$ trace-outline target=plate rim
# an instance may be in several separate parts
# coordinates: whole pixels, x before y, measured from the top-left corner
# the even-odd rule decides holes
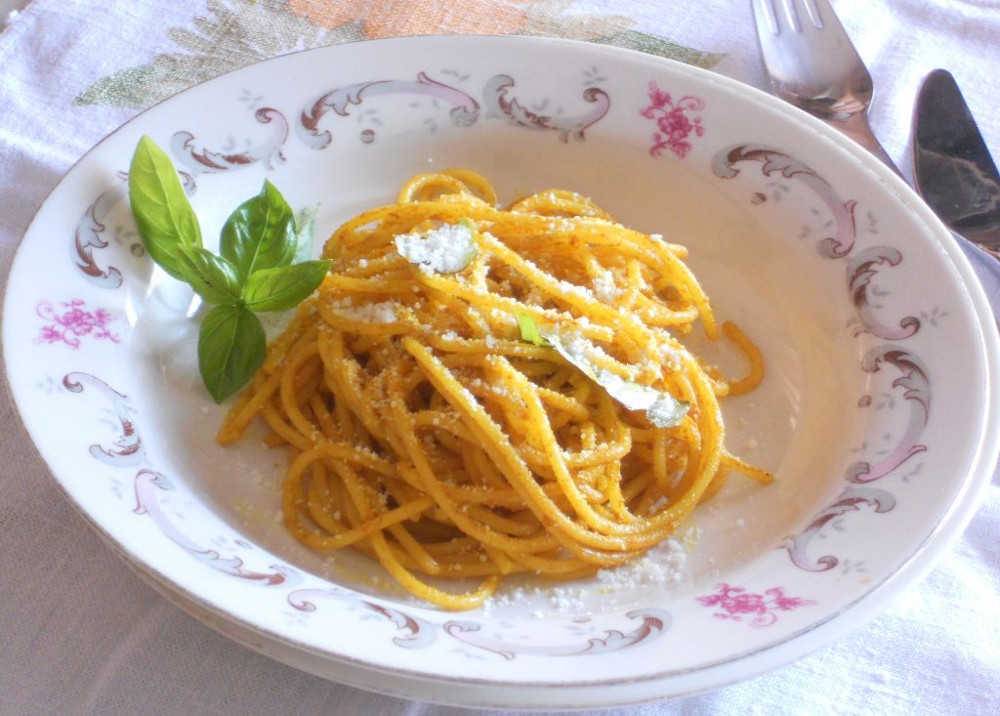
[[[557,689],[569,686],[588,691],[601,687],[652,684],[739,666],[746,670],[748,663],[770,655],[770,664],[713,680],[711,684],[690,693],[716,688],[789,663],[874,618],[892,595],[917,581],[958,538],[975,513],[989,485],[1000,449],[1000,430],[990,430],[1000,425],[1000,404],[995,387],[1000,376],[1000,337],[982,286],[954,237],[912,188],[862,148],[817,119],[754,86],[699,67],[629,49],[576,40],[522,35],[451,35],[429,34],[330,44],[277,55],[194,84],[140,111],[102,137],[71,165],[41,203],[18,242],[10,267],[0,311],[6,317],[12,277],[23,254],[24,239],[34,228],[38,218],[70,174],[108,140],[155,108],[200,86],[232,76],[253,67],[292,56],[341,48],[348,52],[354,45],[419,45],[426,42],[473,42],[484,39],[503,43],[571,47],[675,72],[712,85],[772,111],[815,131],[823,139],[848,154],[853,164],[872,175],[895,199],[917,214],[957,271],[974,312],[987,382],[982,437],[959,489],[948,508],[919,545],[895,570],[844,607],[773,643],[728,658],[685,669],[655,672],[636,677],[571,682],[520,681],[455,677],[396,667],[383,667],[347,654],[319,649],[232,614],[171,579],[106,531],[71,495],[41,451],[26,421],[6,367],[10,365],[6,328],[2,343],[6,384],[19,419],[50,476],[79,514],[131,568],[182,599],[214,614],[220,621],[237,625],[279,645],[337,664],[405,679],[410,686],[417,682],[503,689]],[[842,618],[849,612],[856,618],[845,623]],[[218,625],[207,625],[231,639]]]

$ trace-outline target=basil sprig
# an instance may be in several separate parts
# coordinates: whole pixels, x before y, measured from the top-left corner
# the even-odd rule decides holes
[[[129,173],[129,199],[142,241],[150,257],[174,278],[186,282],[211,308],[203,317],[199,334],[198,351],[199,369],[206,388],[216,402],[221,402],[247,384],[265,358],[267,340],[256,312],[289,310],[313,293],[329,270],[328,260],[301,260],[312,246],[305,248],[303,239],[311,236],[312,216],[304,213],[303,226],[298,226],[292,210],[276,187],[266,179],[260,193],[241,204],[226,220],[220,236],[220,255],[203,248],[200,226],[169,157],[147,136],[142,137],[133,156]]]

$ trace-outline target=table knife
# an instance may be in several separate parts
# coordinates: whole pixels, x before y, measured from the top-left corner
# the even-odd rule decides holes
[[[945,70],[939,69],[930,73],[923,83],[917,99],[914,122],[914,188],[952,231],[968,240],[958,242],[972,262],[983,282],[995,311],[1000,307],[1000,184],[1000,177],[983,138],[954,78]]]

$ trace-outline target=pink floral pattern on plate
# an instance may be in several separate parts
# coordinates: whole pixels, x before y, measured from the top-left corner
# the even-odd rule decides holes
[[[692,148],[691,137],[702,137],[706,132],[697,113],[705,109],[705,101],[698,97],[686,95],[675,101],[670,93],[660,89],[655,81],[650,81],[648,89],[649,104],[640,111],[641,116],[654,121],[657,127],[652,136],[652,144],[648,151],[652,157],[660,157],[666,148],[679,158],[684,158]]]
[[[67,302],[59,302],[58,306],[47,300],[40,301],[36,306],[36,314],[46,323],[41,327],[37,341],[41,343],[62,343],[75,350],[81,346],[81,339],[88,336],[96,340],[106,340],[117,344],[121,338],[109,328],[114,319],[112,314],[104,309],[87,310],[85,301],[81,299],[72,299]]]
[[[753,627],[767,627],[779,620],[777,612],[793,610],[816,603],[811,600],[786,595],[782,587],[773,587],[765,590],[762,594],[751,592],[744,588],[721,583],[713,594],[695,597],[702,606],[718,608],[713,614],[716,619],[738,621],[744,621]]]

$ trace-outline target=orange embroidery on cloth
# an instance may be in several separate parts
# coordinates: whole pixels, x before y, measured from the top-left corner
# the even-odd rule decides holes
[[[485,34],[506,34],[521,31],[527,23],[526,2],[498,2],[494,0],[474,0],[470,2],[456,3],[449,0],[434,0],[417,3],[407,0],[358,0],[334,3],[327,0],[289,0],[288,7],[292,12],[319,26],[332,29],[354,20],[362,20],[364,35],[369,39],[395,36],[446,33]]]

